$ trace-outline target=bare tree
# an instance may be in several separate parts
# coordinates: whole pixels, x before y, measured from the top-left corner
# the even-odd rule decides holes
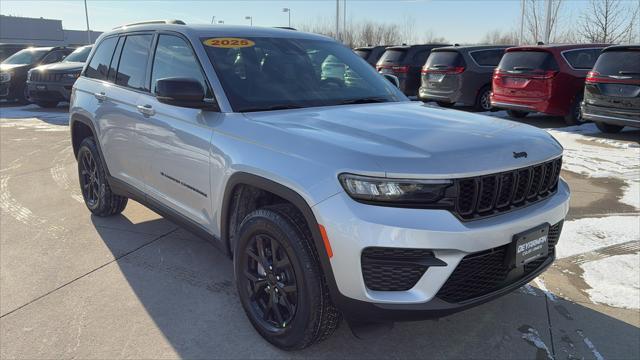
[[[518,33],[514,30],[504,32],[496,29],[485,34],[480,43],[486,44],[507,45],[514,45],[518,43]]]
[[[617,43],[629,41],[633,41],[635,37],[634,25],[636,24],[640,11],[640,5],[636,5],[632,2],[617,0],[590,0],[589,5],[580,18],[578,32],[586,41],[596,43]]]
[[[551,42],[555,42],[562,8],[563,0],[526,0],[525,13],[525,37],[524,42],[529,43],[536,43],[543,40],[544,36],[546,17],[545,5],[547,1],[551,1],[551,12],[549,22],[551,38]]]

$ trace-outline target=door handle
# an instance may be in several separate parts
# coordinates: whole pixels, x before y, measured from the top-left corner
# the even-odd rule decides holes
[[[139,112],[146,116],[152,116],[155,114],[155,110],[151,107],[153,106],[146,104],[148,105],[138,105],[137,108]]]
[[[99,101],[103,101],[107,99],[107,97],[105,93],[103,92],[99,92],[101,93],[94,93],[94,97]]]

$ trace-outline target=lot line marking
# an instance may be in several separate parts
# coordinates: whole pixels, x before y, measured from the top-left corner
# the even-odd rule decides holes
[[[31,304],[36,302],[61,289],[107,266],[157,241],[173,233],[179,229],[179,226],[169,231],[130,251],[92,270],[69,281],[55,288],[12,310],[4,314],[0,315],[0,319],[1,319]]]

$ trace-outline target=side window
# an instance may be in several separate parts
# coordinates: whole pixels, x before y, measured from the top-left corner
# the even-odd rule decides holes
[[[120,58],[117,72],[115,82],[118,85],[124,86],[140,90],[148,90],[145,83],[147,64],[153,35],[148,35],[130,35],[126,37]]]
[[[45,56],[41,63],[44,64],[49,64],[59,62],[63,60],[66,55],[67,54],[63,51],[54,51]]]
[[[160,35],[157,45],[152,69],[151,82],[151,91],[155,93],[156,84],[159,79],[171,77],[177,77],[192,78],[200,82],[208,95],[209,93],[207,83],[201,69],[201,67],[193,53],[191,46],[182,39],[176,36],[168,35]]]
[[[120,57],[125,40],[125,36],[121,36],[123,37],[119,37],[117,43],[115,47],[115,51],[112,58],[108,72],[108,76],[107,80],[110,82],[115,82],[116,75]]]
[[[416,52],[413,57],[413,61],[415,65],[423,66],[425,64],[430,52],[429,50],[421,50],[417,52]]]
[[[568,63],[575,69],[584,70],[588,70],[592,69],[600,53],[601,49],[581,49],[579,50],[573,50],[564,52],[563,54]]]
[[[111,37],[103,40],[98,46],[85,72],[85,76],[101,80],[106,80],[114,50],[118,39],[117,37]]]
[[[475,51],[469,54],[479,66],[485,66],[496,67],[499,63],[504,53],[504,50],[484,50],[482,51]]]

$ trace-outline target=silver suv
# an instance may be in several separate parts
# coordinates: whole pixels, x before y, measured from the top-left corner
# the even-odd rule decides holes
[[[569,205],[569,187],[560,177],[562,148],[548,133],[523,124],[410,102],[400,91],[351,50],[326,37],[291,30],[232,26],[193,26],[180,23],[151,23],[126,26],[101,36],[73,89],[70,111],[71,136],[86,206],[98,217],[121,213],[130,197],[210,240],[233,259],[237,289],[246,314],[257,331],[272,344],[285,349],[301,349],[332,334],[344,316],[356,334],[374,324],[443,316],[493,299],[525,284],[545,270],[555,258],[554,251]],[[338,62],[355,75],[350,81],[323,75],[323,62]]]

